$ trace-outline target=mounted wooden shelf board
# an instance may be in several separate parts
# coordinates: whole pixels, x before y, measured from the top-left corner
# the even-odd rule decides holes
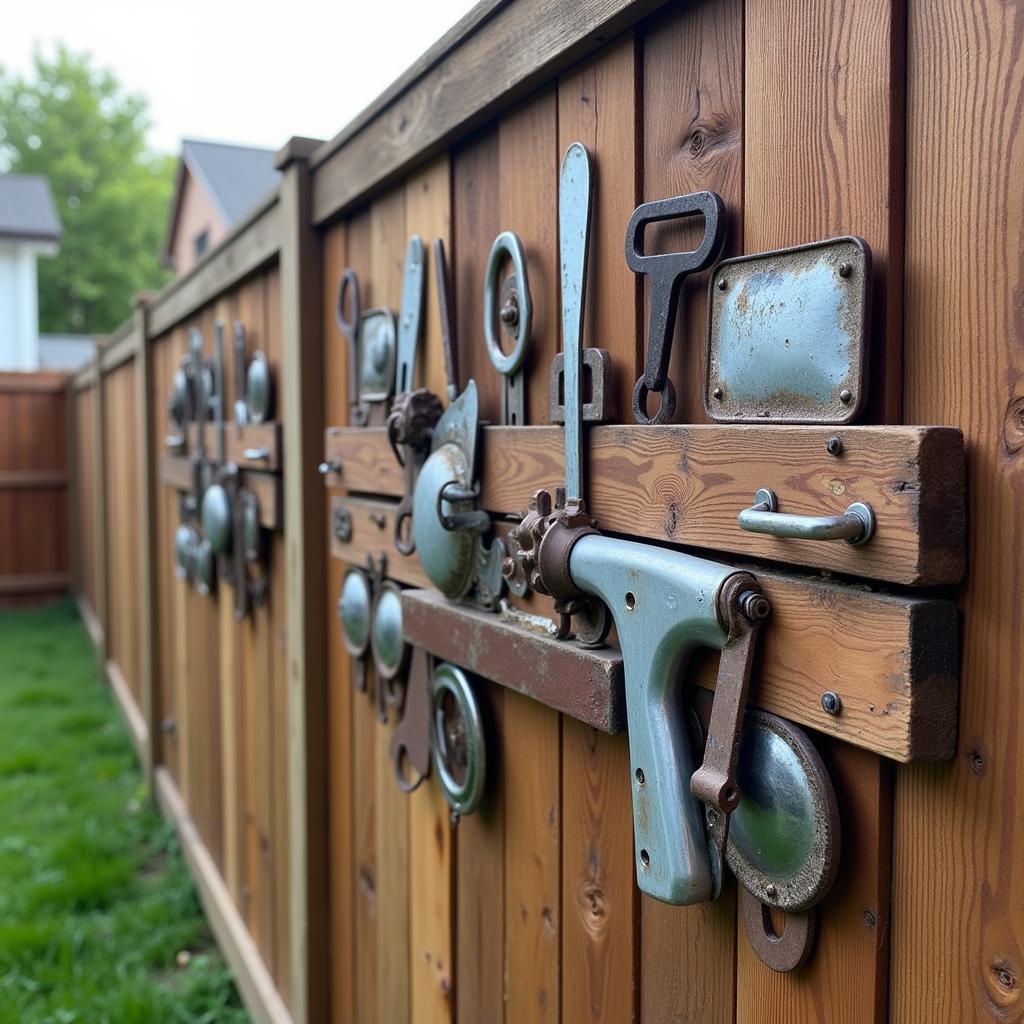
[[[274,421],[261,424],[245,424],[239,427],[233,422],[227,422],[225,430],[226,459],[244,468],[250,468],[268,472],[279,472],[281,468],[281,422]],[[196,450],[198,438],[198,425],[194,422],[188,424],[186,432],[188,451]],[[205,444],[207,452],[216,450],[215,426],[211,423],[206,427]]]
[[[279,474],[250,470],[241,470],[240,485],[256,494],[259,507],[261,525],[266,529],[279,530],[283,528],[282,480]],[[159,461],[158,476],[160,483],[182,492],[192,491],[192,465],[189,457],[162,454]]]
[[[588,432],[588,506],[603,530],[914,586],[955,584],[965,569],[964,455],[961,431],[944,427],[845,427],[716,425],[712,426],[597,426]],[[561,427],[488,427],[483,430],[482,501],[487,511],[504,516],[520,513],[532,493],[541,488],[552,490],[564,480]],[[840,542],[786,540],[743,531],[736,522],[739,512],[753,503],[756,490],[767,487],[776,492],[783,512],[807,515],[837,515],[854,502],[868,502],[878,521],[873,539],[859,548]],[[327,481],[355,493],[401,496],[405,482],[382,429],[330,428],[325,433],[325,460],[340,460],[341,469]],[[832,438],[840,438],[842,453],[833,457],[826,446]]]
[[[751,695],[753,705],[898,762],[945,759],[953,755],[956,737],[958,690],[957,611],[953,601],[877,594],[863,588],[736,564],[738,568],[752,568],[772,604],[772,615],[762,635]],[[352,540],[342,543],[332,536],[331,555],[356,567],[390,549],[396,503],[334,496],[331,509],[344,505],[351,513]],[[431,589],[416,557],[396,556],[387,558],[386,575],[413,588]],[[703,651],[692,664],[691,675],[696,685],[713,690],[717,672],[717,654]],[[466,652],[439,631],[427,649],[471,669]],[[828,690],[840,695],[843,708],[837,716],[823,711],[821,696]],[[539,685],[517,677],[510,683],[479,671],[524,693]],[[580,707],[580,699],[563,694],[554,706],[574,714],[565,704]],[[454,617],[478,613],[458,605],[447,605]]]

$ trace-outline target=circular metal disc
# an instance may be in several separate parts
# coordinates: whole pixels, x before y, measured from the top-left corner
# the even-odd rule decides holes
[[[474,575],[479,547],[479,534],[466,530],[446,530],[440,521],[437,510],[438,495],[446,484],[455,481],[467,488],[471,483],[468,463],[463,450],[453,443],[445,443],[432,453],[422,467],[415,487],[413,505],[413,534],[418,555],[426,575],[445,596],[453,600],[461,599],[469,591]],[[472,501],[443,502],[442,509],[445,514],[471,510]]]
[[[180,428],[184,425],[188,414],[188,381],[184,369],[179,369],[174,374],[170,408],[172,422]]]
[[[840,822],[833,787],[819,754],[804,732],[788,721],[763,712],[747,710],[740,748],[737,779],[742,797],[731,817],[726,860],[739,881],[761,902],[788,912],[805,910],[822,900],[833,882],[838,865],[840,844]]]
[[[213,484],[204,492],[201,508],[201,517],[203,532],[215,552],[219,554],[229,554],[232,544],[232,518],[231,501],[226,489],[221,484]]]
[[[338,603],[338,613],[341,620],[343,641],[348,652],[355,657],[362,657],[366,652],[370,639],[371,594],[369,579],[364,571],[357,569],[349,569],[342,582],[341,594]]]
[[[431,680],[431,751],[432,763],[447,802],[456,814],[463,816],[473,813],[478,807],[483,795],[486,773],[485,740],[479,708],[467,674],[459,667],[443,662],[435,668]]]
[[[246,379],[246,402],[249,416],[252,424],[261,424],[269,418],[272,400],[272,383],[269,365],[264,353],[256,351],[248,365]]]
[[[390,581],[386,581],[381,587],[374,607],[371,637],[372,652],[379,675],[386,680],[391,680],[399,673],[406,659],[408,648],[403,638],[403,629],[400,587]]]

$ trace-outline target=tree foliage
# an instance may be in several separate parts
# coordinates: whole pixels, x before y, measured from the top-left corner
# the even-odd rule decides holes
[[[0,170],[48,177],[63,227],[60,256],[39,262],[40,331],[48,332],[109,333],[130,315],[135,292],[158,289],[169,277],[159,260],[172,186],[175,159],[150,153],[145,146],[149,122],[145,98],[125,92],[111,72],[93,67],[90,56],[74,54],[61,45],[51,61],[36,51],[33,74],[25,78],[0,69]]]

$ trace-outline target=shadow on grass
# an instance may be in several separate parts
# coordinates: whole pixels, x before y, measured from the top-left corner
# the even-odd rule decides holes
[[[95,659],[86,633],[69,601],[45,609],[0,612],[0,1024],[242,1024],[250,1019],[240,1003],[228,969],[213,945],[171,829],[147,803],[134,756],[113,703],[95,676]]]

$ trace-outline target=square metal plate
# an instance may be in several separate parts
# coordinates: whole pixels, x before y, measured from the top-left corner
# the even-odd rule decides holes
[[[709,285],[709,346],[705,404],[709,416],[718,422],[848,424],[861,412],[866,395],[867,339],[871,253],[863,239],[847,236],[802,246],[722,261],[713,271]]]

